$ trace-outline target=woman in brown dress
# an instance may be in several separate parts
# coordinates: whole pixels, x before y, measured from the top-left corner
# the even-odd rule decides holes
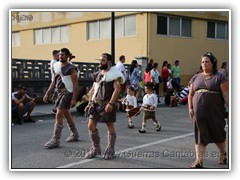
[[[195,137],[195,142],[196,160],[192,163],[191,168],[203,168],[203,157],[205,152],[206,146],[210,143],[215,143],[220,151],[220,155],[219,164],[226,164],[227,160],[226,148],[225,145],[226,133],[224,129],[225,128],[224,111],[224,105],[228,106],[228,81],[225,75],[218,72],[217,67],[217,61],[213,54],[207,51],[201,58],[203,72],[195,75],[190,81],[190,91],[188,99],[189,113],[190,118],[193,124]]]

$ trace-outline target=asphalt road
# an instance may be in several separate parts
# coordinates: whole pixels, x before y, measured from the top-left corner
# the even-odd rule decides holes
[[[188,169],[195,158],[194,147],[193,131],[191,123],[188,117],[187,106],[182,106],[171,108],[161,105],[156,112],[157,118],[161,123],[162,129],[160,132],[155,131],[152,120],[148,120],[147,125],[147,133],[141,134],[137,131],[141,127],[142,113],[134,119],[135,128],[131,129],[127,128],[127,121],[126,114],[121,112],[117,112],[117,122],[115,123],[117,131],[117,139],[115,149],[116,158],[109,160],[104,160],[101,156],[93,159],[84,159],[84,156],[91,146],[88,134],[86,117],[74,115],[75,122],[80,135],[80,141],[69,143],[64,141],[70,133],[64,120],[64,128],[62,134],[60,147],[55,149],[45,149],[44,145],[52,135],[54,123],[53,115],[48,118],[37,117],[36,123],[25,123],[21,126],[17,125],[11,126],[11,135],[10,139],[11,147],[11,169],[50,169],[61,168],[68,169],[72,168],[85,169],[106,169],[110,168],[117,169],[157,169],[161,170],[168,169]],[[224,165],[218,165],[218,150],[214,144],[209,144],[205,157],[204,166],[207,169],[224,169],[228,170],[230,164]],[[103,152],[107,144],[107,134],[105,124],[97,124],[101,138],[101,146]],[[225,130],[228,131],[228,126]]]

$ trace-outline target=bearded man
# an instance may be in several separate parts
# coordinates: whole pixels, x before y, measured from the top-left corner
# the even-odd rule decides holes
[[[66,118],[70,132],[70,136],[65,140],[68,142],[78,141],[79,136],[73,119],[70,110],[72,108],[76,105],[76,101],[78,90],[78,86],[77,71],[74,65],[68,62],[71,57],[70,51],[66,48],[62,48],[59,53],[59,62],[54,63],[54,79],[50,85],[43,99],[44,102],[47,103],[49,98],[48,96],[53,93],[54,87],[55,86],[57,90],[57,97],[55,101],[55,106],[57,110],[55,118],[55,122],[53,134],[52,138],[44,145],[48,149],[59,147],[61,134],[63,127],[63,115]]]
[[[103,53],[100,58],[99,71],[93,74],[93,78],[94,82],[92,88],[90,91],[89,105],[84,110],[89,113],[89,120],[88,127],[90,139],[92,142],[92,148],[86,153],[85,158],[89,159],[101,155],[100,138],[97,127],[97,123],[105,123],[107,127],[108,133],[108,145],[104,153],[104,159],[108,160],[113,158],[115,153],[114,149],[116,140],[116,133],[114,125],[116,121],[116,108],[115,103],[118,98],[121,88],[120,84],[124,83],[125,79],[123,75],[116,66],[111,67],[112,61],[112,56],[107,53]]]

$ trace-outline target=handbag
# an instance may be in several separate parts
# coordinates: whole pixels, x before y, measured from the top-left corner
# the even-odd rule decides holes
[[[168,89],[173,89],[172,83],[172,79],[170,79],[166,84]]]
[[[96,103],[95,105],[94,101],[88,110],[87,114],[88,113],[89,116],[91,114],[92,116],[95,112],[96,114]]]

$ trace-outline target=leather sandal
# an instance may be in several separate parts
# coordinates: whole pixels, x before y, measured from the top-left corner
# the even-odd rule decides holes
[[[227,164],[227,153],[226,152],[224,153],[220,153],[219,164],[223,165]]]
[[[203,162],[198,160],[196,160],[192,163],[190,168],[195,168],[196,169],[203,168]]]

